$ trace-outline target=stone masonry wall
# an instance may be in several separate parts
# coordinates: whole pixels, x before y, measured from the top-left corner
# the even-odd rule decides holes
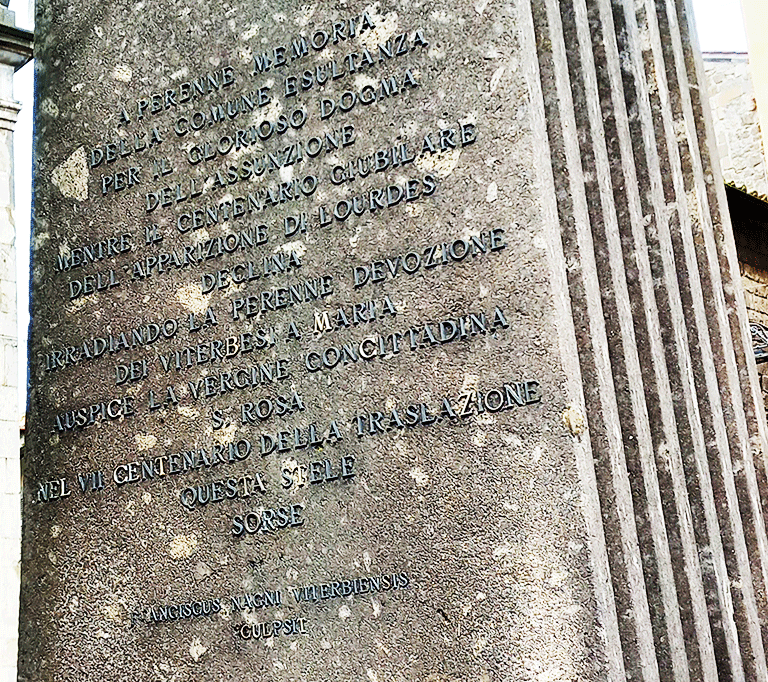
[[[710,103],[724,179],[739,186],[746,186],[749,191],[763,195],[768,193],[768,167],[764,153],[754,92],[749,69],[749,63],[746,55],[710,55],[703,55],[710,98]]]
[[[750,322],[754,322],[768,326],[768,272],[740,261],[741,278],[745,293],[745,298]],[[768,410],[768,363],[759,363],[757,367],[762,391],[766,406]]]

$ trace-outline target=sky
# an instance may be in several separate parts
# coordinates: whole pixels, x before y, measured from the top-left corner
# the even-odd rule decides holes
[[[17,237],[17,282],[19,358],[26,358],[29,317],[28,304],[30,220],[33,83],[33,64],[30,63],[17,72],[14,81],[14,93],[16,100],[22,103],[22,110],[16,127],[14,139],[15,177],[15,217]],[[747,44],[741,11],[740,0],[693,0],[694,10],[701,49],[705,52],[746,52]],[[32,30],[32,18],[29,10],[33,0],[11,0],[9,9],[16,12],[16,26]],[[19,361],[19,410],[22,415],[26,408],[26,362]]]

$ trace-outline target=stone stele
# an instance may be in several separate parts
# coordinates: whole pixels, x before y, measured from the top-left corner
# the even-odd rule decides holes
[[[638,0],[282,1],[72,3],[38,1],[35,188],[29,419],[25,462],[19,679],[25,682],[267,680],[277,682],[766,680],[766,439],[735,256],[686,2]]]

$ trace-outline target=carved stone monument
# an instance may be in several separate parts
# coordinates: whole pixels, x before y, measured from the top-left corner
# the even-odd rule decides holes
[[[592,0],[386,2],[66,3],[39,1],[30,401],[26,452],[19,674],[23,681],[142,680],[406,681],[599,680],[768,680],[765,655],[768,555],[764,516],[766,434],[721,180],[712,153],[686,4]]]

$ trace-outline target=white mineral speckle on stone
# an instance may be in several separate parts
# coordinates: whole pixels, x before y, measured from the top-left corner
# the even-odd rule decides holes
[[[489,0],[477,0],[474,4],[474,8],[476,12],[480,15],[482,15],[486,8],[488,4]]]
[[[178,411],[181,415],[189,419],[196,419],[200,417],[199,411],[194,408],[190,406],[178,406]]]
[[[200,659],[207,650],[208,649],[204,646],[199,638],[194,638],[190,646],[189,651],[190,655],[196,663]]]
[[[380,3],[376,2],[364,9],[372,19],[375,26],[374,30],[367,30],[358,36],[358,42],[365,47],[372,50],[380,43],[384,43],[397,33],[399,25],[397,12],[390,12],[385,15],[380,14]]]
[[[67,309],[70,314],[77,314],[90,303],[93,304],[98,303],[99,295],[92,295],[88,297],[84,297],[76,299],[70,302]]]
[[[478,431],[473,437],[472,440],[475,445],[479,447],[484,447],[487,443],[487,437],[486,433],[482,431]]]
[[[417,159],[415,162],[416,167],[424,173],[432,172],[442,179],[448,176],[454,171],[458,164],[462,153],[460,149],[454,149],[446,152],[433,154],[428,154]]]
[[[321,648],[328,650],[327,649],[332,649],[332,644],[327,640],[322,640],[321,643]]]
[[[490,92],[494,93],[498,87],[506,69],[506,66],[502,65],[496,69],[491,78],[490,83]]]
[[[370,571],[372,563],[372,559],[370,554],[368,550],[363,551],[363,564],[364,566],[366,571]]]
[[[50,233],[42,231],[36,231],[33,235],[32,242],[33,248],[36,250],[42,248],[45,244],[50,238]]]
[[[275,121],[281,112],[283,108],[281,102],[277,99],[273,99],[270,104],[263,108],[262,113],[262,118],[271,121]]]
[[[378,81],[374,78],[366,74],[362,73],[355,76],[354,81],[355,88],[361,91],[363,87],[370,86],[375,88],[379,85],[380,81]]]
[[[62,529],[61,526],[57,525],[53,525],[50,530],[51,535],[53,538],[57,538],[60,534]]]
[[[57,105],[50,98],[45,98],[41,104],[41,109],[44,114],[53,118],[58,118],[59,114],[59,110]]]
[[[487,186],[486,201],[489,202],[495,202],[498,198],[498,186],[496,182],[492,182]]]
[[[551,587],[558,587],[562,586],[565,581],[566,577],[566,573],[559,571],[554,571],[550,576],[548,582]]]
[[[371,598],[371,602],[372,612],[374,617],[378,617],[380,615],[382,608],[381,603],[375,598]]]
[[[521,447],[523,444],[522,440],[517,435],[513,434],[505,433],[507,434],[502,434],[502,439],[509,445],[517,447]]]
[[[210,237],[208,231],[203,228],[196,231],[193,236],[193,241],[196,243],[200,243],[209,239]],[[226,200],[225,198],[221,200]]]
[[[505,542],[495,547],[492,553],[493,558],[499,559],[511,553],[512,552],[512,548],[510,544]]]
[[[419,467],[414,467],[408,474],[413,478],[415,482],[417,487],[426,487],[429,482],[429,476]]]
[[[189,75],[189,70],[187,66],[184,66],[175,72],[171,74],[171,79],[176,80],[180,79],[185,78]]]
[[[317,9],[317,4],[301,5],[294,20],[295,24],[300,27],[306,26]]]
[[[173,538],[169,546],[169,553],[172,558],[177,560],[181,559],[188,558],[193,554],[197,546],[197,539],[191,535],[179,535]]]
[[[277,247],[274,251],[276,253],[281,251],[289,255],[293,250],[301,259],[306,253],[306,248],[305,244],[301,241],[295,241],[293,242],[289,242]]]
[[[65,197],[83,201],[88,200],[88,167],[85,147],[80,147],[63,162],[52,171],[51,181],[61,192]]]
[[[142,500],[145,505],[147,505],[151,504],[152,500],[152,495],[148,492],[144,492],[142,495]]]
[[[119,64],[114,67],[112,74],[113,78],[122,82],[129,83],[132,78],[132,71],[130,67],[124,64]]]
[[[57,560],[56,556],[53,552],[49,552],[48,557],[49,560],[51,564],[55,565],[57,564]]]
[[[279,174],[281,182],[287,183],[291,182],[293,178],[293,166],[282,166],[279,170]]]
[[[376,673],[373,669],[369,668],[368,668],[366,672],[367,676],[370,681],[371,682],[378,682],[378,677]]]
[[[343,621],[351,616],[351,612],[350,608],[346,605],[342,605],[339,609],[339,616]]]
[[[116,623],[121,624],[125,621],[124,610],[120,604],[116,603],[112,603],[107,606],[104,610],[104,614],[109,621]]]
[[[150,450],[155,447],[157,443],[157,439],[154,435],[142,434],[136,434],[134,437],[137,447],[139,451],[145,451]]]
[[[434,10],[430,15],[430,19],[435,22],[440,24],[447,25],[451,23],[455,19],[454,15],[444,10]]]
[[[213,439],[216,444],[226,444],[232,442],[237,431],[237,424],[229,424],[216,431]]]
[[[260,31],[260,25],[256,24],[251,24],[249,28],[244,31],[241,36],[241,40],[245,41],[249,41],[258,35]]]
[[[210,299],[210,295],[205,295],[201,293],[198,283],[194,282],[187,285],[177,291],[177,298],[187,309],[196,314],[203,314],[208,308]]]

